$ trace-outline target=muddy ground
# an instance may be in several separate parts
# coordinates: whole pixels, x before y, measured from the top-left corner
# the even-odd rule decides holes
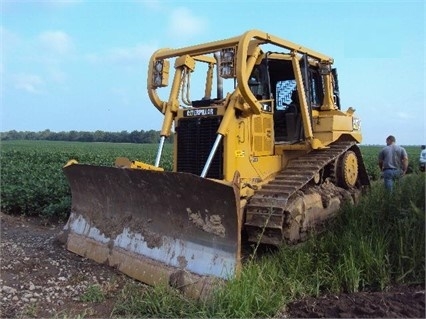
[[[1,265],[0,282],[1,318],[67,317],[104,318],[110,317],[118,296],[125,285],[136,284],[133,280],[109,267],[97,264],[67,251],[57,238],[62,228],[62,224],[44,225],[39,219],[10,216],[1,213]],[[283,318],[322,318],[425,318],[425,300],[424,285],[394,287],[385,292],[362,292],[353,294],[325,295],[318,298],[308,298],[291,303],[276,316]],[[106,299],[99,302],[87,302],[82,299],[95,284],[105,293]]]

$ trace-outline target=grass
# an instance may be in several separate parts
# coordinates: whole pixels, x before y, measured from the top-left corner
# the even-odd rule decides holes
[[[135,283],[126,285],[119,296],[115,307],[113,311],[112,315],[117,317],[134,318],[152,317],[171,318],[179,317],[179,318],[202,317],[198,313],[198,302],[194,300],[185,298],[181,293],[169,287],[161,286],[146,288]]]
[[[80,298],[81,301],[84,302],[101,302],[105,300],[105,295],[103,291],[101,286],[97,285],[90,285]]]
[[[376,182],[356,206],[345,206],[328,231],[319,236],[314,236],[304,243],[296,247],[284,246],[274,253],[249,262],[244,266],[240,276],[229,281],[223,288],[219,288],[210,300],[204,301],[189,300],[170,288],[162,287],[150,288],[139,294],[137,288],[123,290],[113,314],[115,316],[133,317],[200,318],[243,318],[274,317],[282,310],[286,303],[304,296],[317,296],[323,293],[355,292],[365,290],[383,290],[392,285],[399,284],[425,284],[425,175],[411,174],[403,179],[396,187],[393,193],[386,192],[382,184]]]

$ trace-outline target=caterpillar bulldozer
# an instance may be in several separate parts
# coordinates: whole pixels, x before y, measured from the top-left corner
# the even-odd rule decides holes
[[[352,106],[343,112],[341,105],[337,73],[331,57],[259,30],[249,30],[242,35],[222,40],[175,49],[160,49],[154,52],[149,62],[147,89],[151,102],[164,116],[155,163],[145,163],[123,157],[110,166],[97,166],[71,161],[62,168],[70,184],[72,196],[71,214],[64,229],[67,236],[66,246],[70,251],[101,263],[105,263],[134,278],[151,285],[167,284],[179,288],[189,295],[199,297],[208,292],[213,282],[226,280],[238,274],[242,263],[242,247],[247,243],[278,246],[303,241],[309,232],[318,229],[337,213],[343,202],[357,200],[369,181],[358,144],[363,140],[359,121]],[[166,138],[173,138],[173,169],[164,170],[161,165]]]

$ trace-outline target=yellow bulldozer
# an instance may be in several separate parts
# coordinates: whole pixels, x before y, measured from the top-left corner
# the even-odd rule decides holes
[[[237,274],[242,262],[242,247],[248,243],[277,246],[303,241],[311,230],[317,229],[338,212],[343,202],[357,200],[363,188],[370,184],[358,144],[362,139],[359,120],[351,107],[342,111],[337,74],[331,57],[259,30],[250,30],[239,36],[217,41],[175,49],[161,49],[154,52],[149,62],[147,85],[148,94],[153,104],[164,116],[157,156],[154,163],[144,163],[122,157],[110,166],[97,166],[71,161],[63,167],[72,192],[71,214],[65,228],[67,236],[66,248],[80,255],[111,266],[132,277],[151,285],[167,284],[180,288],[190,295],[201,296],[212,281],[232,278]],[[165,139],[173,136],[173,170],[164,170],[161,165]]]

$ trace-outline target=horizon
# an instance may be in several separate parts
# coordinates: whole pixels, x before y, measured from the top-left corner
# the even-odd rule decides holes
[[[149,129],[151,130],[136,130],[128,131],[130,130],[112,131],[105,131],[101,130],[89,131],[80,131],[76,130],[64,131],[53,131],[49,129],[38,131],[20,131],[14,130],[4,131],[0,131],[0,138],[2,134],[6,134],[12,131],[16,131],[18,133],[40,133],[48,131],[54,134],[57,133],[68,133],[72,131],[76,131],[78,133],[94,133],[100,131],[106,133],[118,134],[123,132],[130,133],[134,131],[138,131],[138,132],[142,131],[146,132],[153,131],[159,132],[162,130]],[[60,140],[56,140],[40,139],[40,140],[51,142],[70,142],[99,143],[96,141],[78,141]],[[426,144],[401,144],[396,141],[398,145],[402,146],[411,147],[420,147]],[[383,147],[387,144],[366,144],[361,142],[357,145],[364,146],[378,146]],[[105,142],[108,143],[123,143],[142,144],[144,143],[124,142]],[[165,140],[167,141],[174,138],[169,137]],[[29,139],[20,139],[22,140],[31,140]],[[157,144],[156,142],[151,144]],[[101,143],[106,143],[104,142],[98,142]]]

